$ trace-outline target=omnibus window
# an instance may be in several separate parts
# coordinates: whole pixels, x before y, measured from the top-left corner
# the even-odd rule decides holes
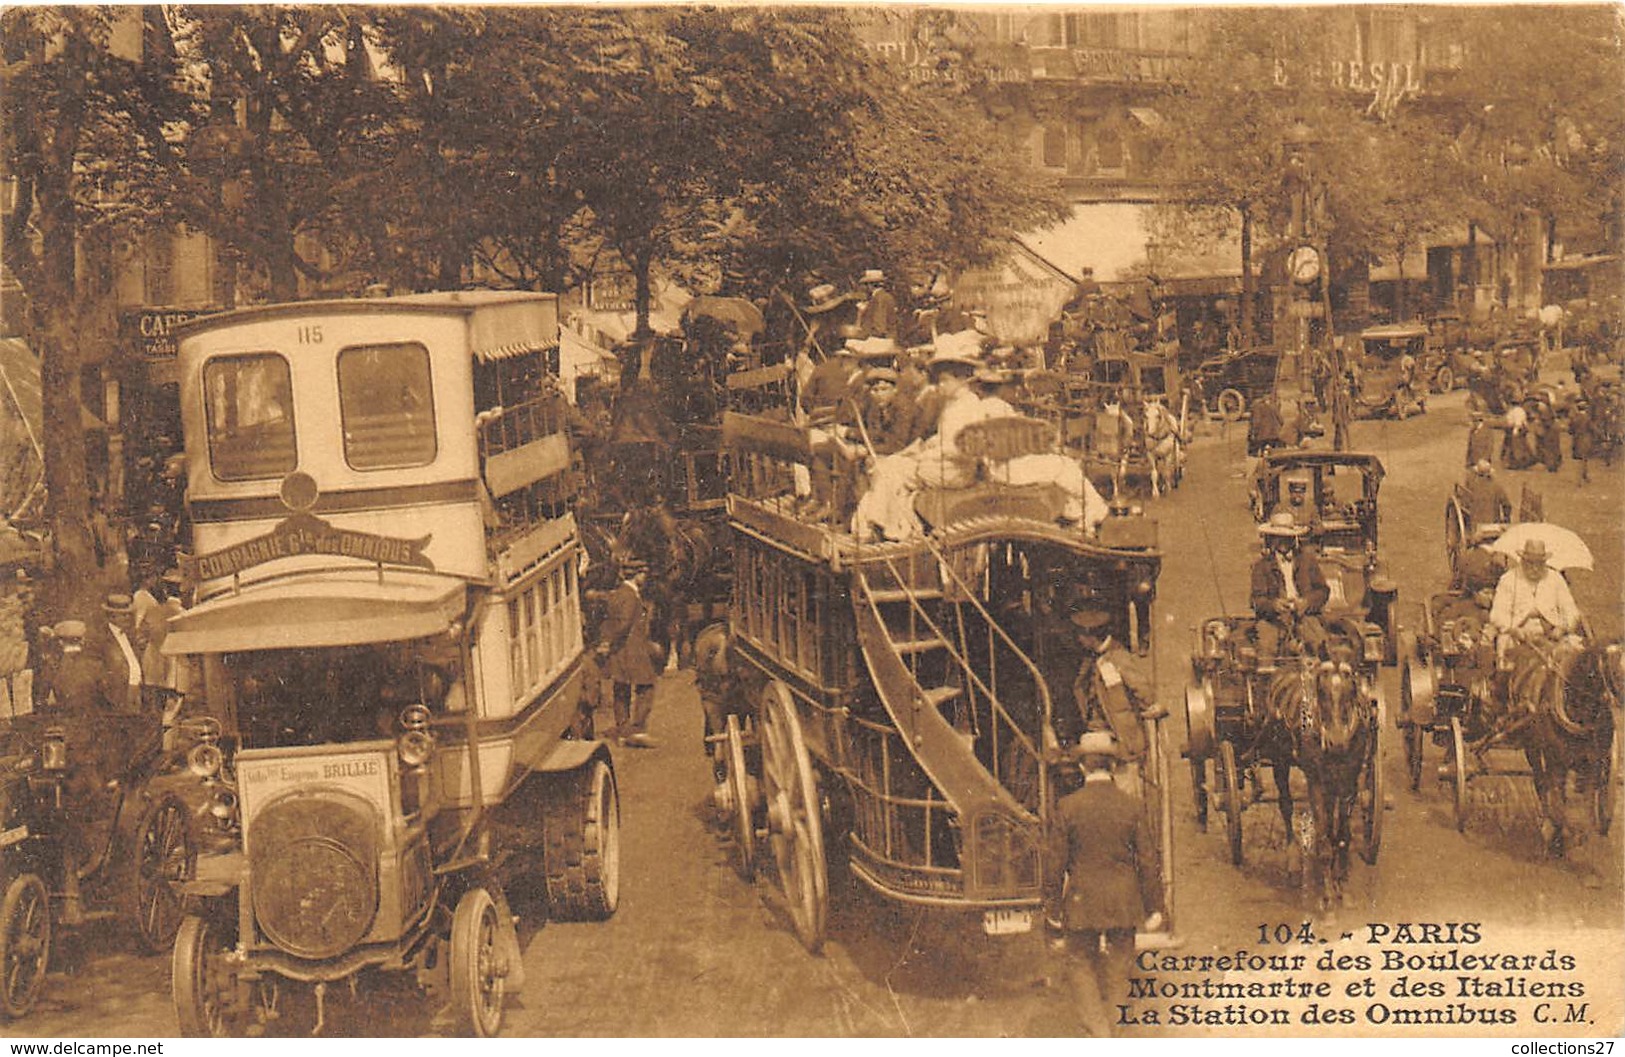
[[[210,465],[215,476],[222,480],[247,480],[279,477],[297,468],[297,457],[290,371],[286,359],[272,352],[211,359],[203,370]]]
[[[348,347],[339,353],[337,364],[340,404],[346,461],[353,468],[362,470],[422,466],[435,460],[437,445],[428,349],[417,343]]]

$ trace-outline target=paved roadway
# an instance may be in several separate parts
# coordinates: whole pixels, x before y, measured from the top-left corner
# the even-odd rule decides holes
[[[681,672],[662,681],[653,728],[662,747],[618,755],[623,807],[624,900],[609,923],[548,925],[525,935],[527,988],[509,1003],[506,1034],[551,1036],[696,1035],[1033,1035],[1064,1031],[1068,1022],[1039,936],[990,941],[962,922],[881,903],[863,891],[836,889],[825,955],[811,958],[800,949],[764,883],[745,885],[706,825],[710,788],[691,676]],[[1557,945],[1588,930],[1605,930],[1618,948],[1622,900],[1620,832],[1581,844],[1563,864],[1541,859],[1535,806],[1525,778],[1474,783],[1479,812],[1465,834],[1457,834],[1446,795],[1429,773],[1420,797],[1402,787],[1402,754],[1395,738],[1388,756],[1389,809],[1379,869],[1355,863],[1348,905],[1330,922],[1346,929],[1364,921],[1484,921],[1488,930],[1526,928]],[[1167,558],[1158,604],[1164,626],[1156,657],[1160,694],[1179,717],[1192,627],[1205,616],[1245,605],[1246,573],[1256,539],[1245,505],[1244,423],[1225,429],[1210,424],[1193,449],[1186,487],[1155,505]],[[1206,835],[1195,831],[1186,771],[1175,772],[1179,931],[1187,953],[1219,951],[1254,942],[1259,922],[1298,922],[1310,916],[1286,868],[1283,827],[1271,806],[1245,812],[1248,866],[1229,865],[1219,825]],[[1404,620],[1414,622],[1417,603],[1445,579],[1441,511],[1449,485],[1461,475],[1465,417],[1460,393],[1435,398],[1428,414],[1403,423],[1356,423],[1355,446],[1382,456],[1389,472],[1382,494],[1383,553],[1401,590]],[[76,974],[53,974],[43,1008],[18,1028],[37,1035],[170,1035],[176,1026],[168,1005],[167,960],[134,956],[116,932],[87,936],[97,956]],[[1595,485],[1576,489],[1577,468],[1569,462],[1557,476],[1538,471],[1503,475],[1514,497],[1524,480],[1544,491],[1549,519],[1575,527],[1596,550],[1598,572],[1575,574],[1575,593],[1601,635],[1621,634],[1622,470],[1594,471]],[[331,1000],[329,1033],[413,1035],[435,1031],[421,1001],[403,986],[367,984],[355,998],[340,993]],[[309,1031],[309,1009],[292,1002],[276,1033]],[[1383,676],[1390,703],[1398,700],[1390,671]]]

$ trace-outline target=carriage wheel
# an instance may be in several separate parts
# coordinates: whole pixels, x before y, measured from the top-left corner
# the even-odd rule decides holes
[[[1444,531],[1447,561],[1453,578],[1465,544],[1466,530],[1463,513],[1459,505],[1453,497],[1446,503]]]
[[[1464,832],[1467,819],[1467,764],[1460,716],[1451,716],[1452,748],[1455,766],[1454,785],[1454,805],[1456,825],[1459,832]]]
[[[736,866],[741,876],[748,881],[755,877],[756,833],[753,821],[755,783],[751,779],[745,766],[744,736],[737,714],[730,714],[726,719],[724,748],[725,786],[727,793],[728,823],[736,850]]]
[[[1455,376],[1453,370],[1448,366],[1441,366],[1434,375],[1435,392],[1450,393],[1455,387]]]
[[[774,855],[779,884],[799,940],[812,953],[820,950],[824,940],[827,911],[827,871],[822,838],[821,804],[813,768],[789,691],[775,680],[764,691],[761,713],[763,790],[767,806],[768,838]]]
[[[1235,388],[1225,388],[1218,395],[1216,399],[1216,408],[1221,418],[1234,421],[1241,418],[1245,414],[1247,403],[1245,395],[1239,390]]]
[[[1193,792],[1196,810],[1196,820],[1199,830],[1205,833],[1207,829],[1209,798],[1206,782],[1206,757],[1192,755],[1189,762],[1191,767]]]
[[[124,892],[124,913],[136,924],[137,939],[146,953],[161,954],[171,949],[183,916],[183,900],[176,887],[195,876],[197,849],[191,833],[187,808],[177,796],[164,796],[145,810],[137,827]]]
[[[49,896],[45,884],[38,874],[26,871],[11,878],[0,898],[0,1019],[16,1019],[24,1016],[32,1010],[43,988],[50,956],[52,925]]]
[[[1379,696],[1371,721],[1369,754],[1364,773],[1365,816],[1363,820],[1363,846],[1362,856],[1368,865],[1375,865],[1380,851],[1385,807],[1384,749],[1386,710]]]
[[[1592,807],[1593,823],[1599,835],[1608,835],[1615,807],[1615,798],[1613,784],[1614,742],[1611,738],[1607,751],[1599,758],[1597,773],[1594,777]]]
[[[1423,760],[1423,728],[1413,715],[1414,703],[1413,666],[1408,659],[1401,667],[1400,677],[1401,719],[1404,740],[1407,774],[1411,791],[1419,792]]]
[[[1219,769],[1223,792],[1226,817],[1226,832],[1232,864],[1240,866],[1243,862],[1242,833],[1241,817],[1242,807],[1240,780],[1233,743],[1227,740],[1221,743],[1219,751]]]

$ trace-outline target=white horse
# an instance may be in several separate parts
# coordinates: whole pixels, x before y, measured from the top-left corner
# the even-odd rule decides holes
[[[1184,458],[1178,419],[1161,402],[1147,400],[1144,411],[1144,435],[1151,477],[1151,490],[1154,497],[1168,490],[1176,479]]]

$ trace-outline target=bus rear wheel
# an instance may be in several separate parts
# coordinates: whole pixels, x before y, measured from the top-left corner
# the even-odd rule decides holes
[[[613,769],[601,757],[566,775],[544,803],[543,872],[552,916],[567,920],[605,920],[617,911],[619,896],[620,819],[617,785]]]

